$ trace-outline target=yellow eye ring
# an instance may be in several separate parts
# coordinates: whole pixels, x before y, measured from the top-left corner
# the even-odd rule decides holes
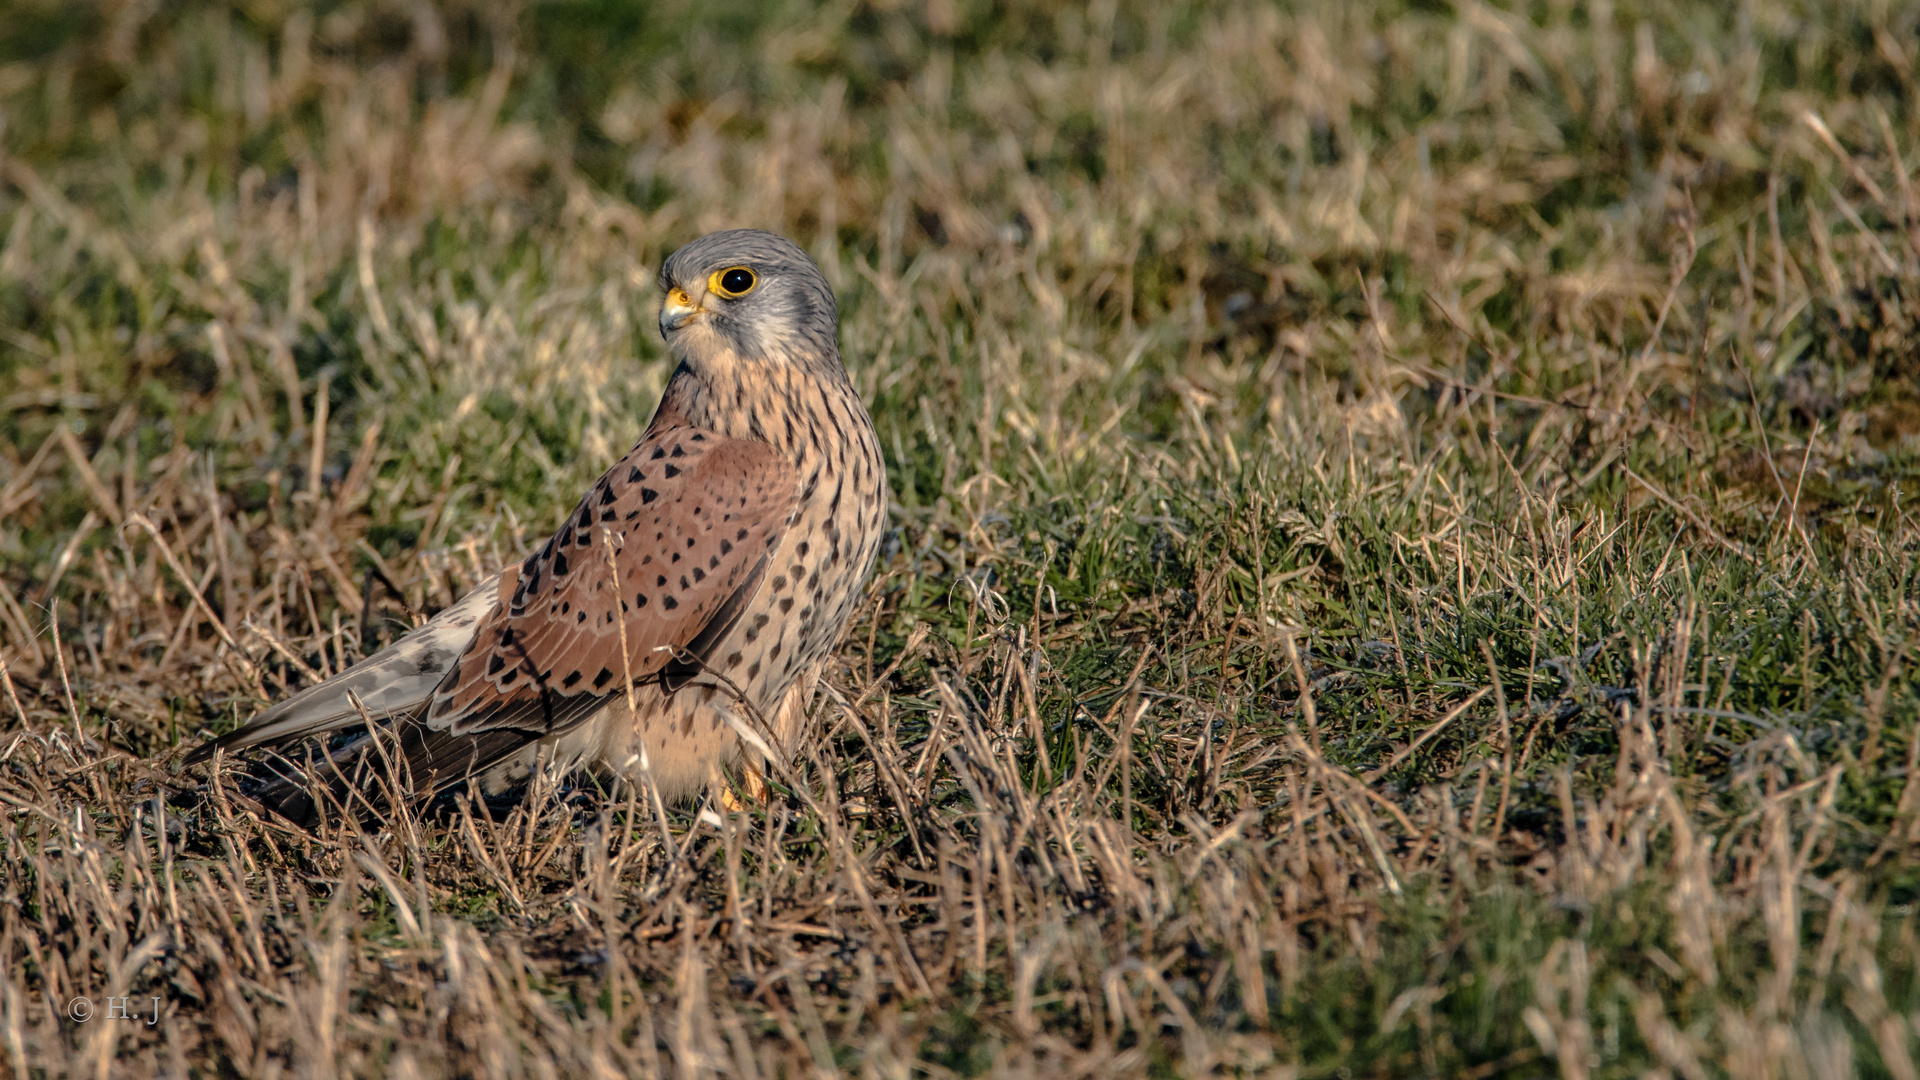
[[[742,266],[735,266],[715,271],[710,275],[708,283],[710,291],[726,298],[736,298],[749,292],[757,285],[757,275],[749,268]]]

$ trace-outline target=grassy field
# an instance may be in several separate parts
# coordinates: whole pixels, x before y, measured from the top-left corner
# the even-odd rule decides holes
[[[1883,3],[1173,3],[659,3],[98,3],[10,0],[0,39],[0,1063],[3,1076],[772,1076],[1915,1077],[1920,1057],[1920,655],[1920,194],[1920,6]],[[651,277],[666,253],[705,230],[749,224],[787,232],[815,253],[843,300],[843,346],[887,448],[895,525],[803,752],[767,804],[711,824],[584,776],[513,811],[296,831],[248,813],[178,764],[187,747],[375,649],[541,538],[643,427],[666,375]]]

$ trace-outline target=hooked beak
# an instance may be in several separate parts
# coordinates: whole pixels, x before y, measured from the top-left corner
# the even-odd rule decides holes
[[[677,331],[705,310],[697,306],[686,291],[676,287],[669,291],[659,316],[659,325],[663,336],[673,331]]]

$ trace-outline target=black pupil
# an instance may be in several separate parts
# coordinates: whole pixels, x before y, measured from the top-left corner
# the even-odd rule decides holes
[[[735,268],[725,272],[721,280],[722,288],[731,293],[742,293],[748,290],[753,286],[755,279],[751,272],[743,268]]]

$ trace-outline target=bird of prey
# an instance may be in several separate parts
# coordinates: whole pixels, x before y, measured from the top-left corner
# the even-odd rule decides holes
[[[701,236],[666,259],[660,272],[662,336],[679,362],[639,443],[588,490],[554,535],[537,550],[394,644],[191,752],[188,763],[255,746],[276,748],[254,797],[288,817],[309,821],[320,813],[292,761],[334,778],[335,798],[346,798],[352,777],[402,759],[418,794],[465,790],[471,778],[489,795],[507,791],[539,768],[597,767],[631,775],[643,766],[665,799],[694,794],[746,752],[739,732],[763,725],[760,744],[778,754],[791,747],[823,665],[850,618],[885,528],[887,486],[875,428],[839,358],[836,299],[817,266],[795,243],[768,231],[734,230]],[[384,729],[376,745],[366,716]]]

